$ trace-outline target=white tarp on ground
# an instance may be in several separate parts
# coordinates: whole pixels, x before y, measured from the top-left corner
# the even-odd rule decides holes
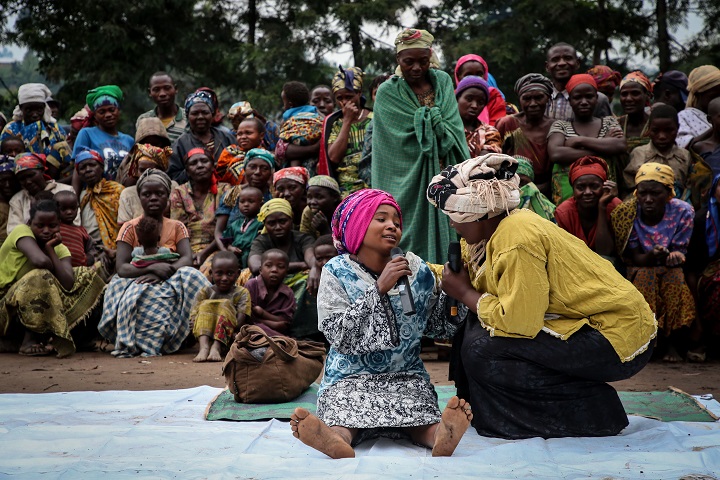
[[[473,429],[467,432],[453,457],[437,459],[430,456],[430,452],[409,443],[380,439],[359,445],[356,459],[331,460],[294,439],[286,421],[242,422],[205,421],[203,415],[207,404],[221,390],[207,386],[182,390],[135,392],[122,391],[0,395],[0,478],[86,479],[145,478],[222,478],[387,479],[530,478],[539,479],[616,478],[677,479],[688,475],[720,477],[720,423],[661,422],[639,417],[630,417],[630,426],[618,437],[510,441],[479,437]],[[720,403],[710,400],[708,407],[720,414]]]

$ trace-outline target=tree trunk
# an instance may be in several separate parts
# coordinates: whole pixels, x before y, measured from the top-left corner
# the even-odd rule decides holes
[[[658,44],[658,49],[659,67],[661,72],[667,71],[671,66],[670,36],[668,30],[667,4],[666,0],[656,0],[656,16],[658,36],[657,40]]]
[[[601,55],[607,44],[607,40],[602,20],[604,18],[606,10],[606,4],[605,0],[598,0],[598,19],[601,20],[597,23],[598,29],[593,52],[593,65],[601,65]]]
[[[248,43],[255,46],[256,40],[256,26],[258,18],[257,9],[257,0],[248,0],[248,10],[247,14],[248,26]]]
[[[355,20],[351,20],[349,26],[349,32],[351,44],[355,66],[364,69],[364,64],[363,60],[360,24],[356,23]]]

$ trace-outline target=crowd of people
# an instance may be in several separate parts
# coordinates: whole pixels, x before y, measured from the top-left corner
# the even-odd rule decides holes
[[[300,408],[292,422],[297,437],[333,457],[350,457],[361,433],[375,427],[401,427],[413,440],[449,456],[472,418],[480,434],[507,437],[614,434],[627,424],[621,405],[606,383],[638,372],[655,349],[664,361],[703,361],[720,348],[720,69],[706,64],[686,74],[672,69],[651,79],[638,69],[624,75],[600,64],[583,73],[574,47],[562,42],[547,49],[546,73],[524,73],[515,84],[518,107],[506,101],[482,56],[468,53],[455,62],[454,78],[441,70],[428,31],[407,28],[396,37],[397,70],[367,82],[360,67],[339,68],[327,86],[288,81],[280,93],[284,111],[277,122],[242,100],[232,105],[225,118],[213,89],[200,87],[178,104],[178,90],[170,73],[156,72],[147,87],[155,107],[137,118],[135,138],[118,130],[124,95],[117,85],[92,88],[67,129],[58,124],[57,104],[44,84],[24,84],[18,89],[18,106],[0,136],[0,347],[25,355],[70,355],[100,333],[118,357],[165,355],[199,342],[198,362],[221,361],[239,326],[251,322],[270,334],[325,340],[330,347],[316,418]],[[419,354],[421,337],[429,335],[455,344],[454,372],[459,395],[441,416]],[[404,317],[395,284],[402,275],[409,276],[418,311]],[[450,243],[460,238],[465,269],[458,273],[443,267]],[[465,323],[450,321],[444,310],[448,294],[462,303]],[[538,389],[550,389],[544,400],[545,416],[522,409]],[[510,374],[520,364],[538,380],[531,386]],[[389,257],[395,245],[407,252],[405,257]],[[558,349],[556,340],[567,341],[571,349]],[[540,423],[549,418],[564,418],[557,424]]]

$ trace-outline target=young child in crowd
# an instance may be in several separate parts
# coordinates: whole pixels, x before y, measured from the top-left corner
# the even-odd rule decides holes
[[[333,113],[335,109],[335,103],[332,92],[330,87],[326,85],[316,85],[312,90],[310,96],[310,104],[316,107],[320,114],[325,117]]]
[[[712,177],[715,178],[720,172],[720,96],[709,102],[707,110],[707,118],[711,125],[711,135],[706,139],[692,143],[690,148],[699,155],[712,170]]]
[[[667,165],[672,168],[675,178],[675,196],[682,199],[687,183],[691,163],[690,151],[676,145],[675,141],[678,133],[679,123],[677,110],[670,105],[662,104],[653,107],[649,117],[648,132],[651,142],[645,145],[637,147],[631,152],[630,160],[624,171],[624,180],[630,191],[635,188],[635,176],[641,165],[651,162]]]
[[[231,244],[227,246],[227,250],[238,256],[241,268],[247,268],[251,245],[264,225],[256,218],[263,203],[263,195],[261,191],[254,187],[247,186],[243,189],[238,198],[238,208],[242,216],[229,225],[224,231],[221,241],[223,245],[226,241],[230,240]]]
[[[330,260],[338,255],[338,251],[334,245],[331,233],[319,237],[315,242],[313,246],[317,269],[321,269]]]
[[[310,98],[310,93],[306,85],[301,82],[292,81],[286,83],[283,87],[281,94],[284,112],[282,117],[283,121],[280,131],[280,139],[275,152],[276,158],[281,165],[284,163],[288,166],[305,166],[314,176],[319,148],[319,142],[322,135],[323,118],[315,106],[309,104]],[[288,148],[294,147],[308,150],[298,151],[290,162],[285,162]]]
[[[76,194],[72,191],[60,191],[54,195],[54,199],[58,205],[60,217],[60,233],[62,237],[62,242],[69,250],[71,254],[72,267],[92,266],[95,262],[97,253],[94,243],[87,231],[83,226],[75,225],[73,220],[76,218],[79,207],[79,203]]]
[[[22,138],[18,137],[8,137],[3,140],[0,144],[0,153],[1,153],[10,157],[14,157],[23,152],[25,152],[26,148]]]
[[[161,236],[161,224],[155,219],[151,217],[143,216],[135,227],[135,233],[140,246],[134,248],[131,254],[132,258],[131,264],[138,268],[143,268],[156,263],[173,263],[181,256],[177,253],[173,253],[168,247],[158,247]]]
[[[198,295],[190,315],[190,322],[194,335],[198,340],[201,347],[193,362],[221,362],[237,330],[245,321],[251,310],[250,295],[246,289],[235,284],[239,276],[240,269],[237,257],[233,253],[226,251],[220,251],[213,256],[211,267],[211,273],[213,285],[203,288]]]
[[[292,290],[282,283],[288,271],[289,259],[287,254],[279,249],[270,249],[263,253],[261,259],[260,275],[249,280],[245,285],[250,294],[252,305],[251,323],[261,327],[270,336],[287,335],[296,309],[296,301]]]
[[[242,121],[238,126],[236,133],[236,138],[237,144],[230,145],[223,150],[218,160],[216,168],[216,176],[219,182],[229,183],[233,185],[239,185],[243,183],[245,179],[244,168],[244,160],[246,152],[252,149],[261,147],[266,130],[263,122],[253,116]]]

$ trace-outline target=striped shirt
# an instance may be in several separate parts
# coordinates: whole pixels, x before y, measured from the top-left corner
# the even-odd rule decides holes
[[[62,238],[62,242],[69,250],[71,254],[72,267],[78,267],[87,266],[87,260],[85,248],[86,242],[90,238],[88,233],[84,227],[62,223],[60,225],[60,233]]]
[[[184,109],[178,106],[178,112],[175,117],[166,128],[167,134],[172,144],[184,133],[185,133],[188,127],[188,123],[186,118]],[[141,119],[155,117],[159,118],[157,114],[157,107],[140,115],[136,122],[136,130],[137,128],[137,123]]]

